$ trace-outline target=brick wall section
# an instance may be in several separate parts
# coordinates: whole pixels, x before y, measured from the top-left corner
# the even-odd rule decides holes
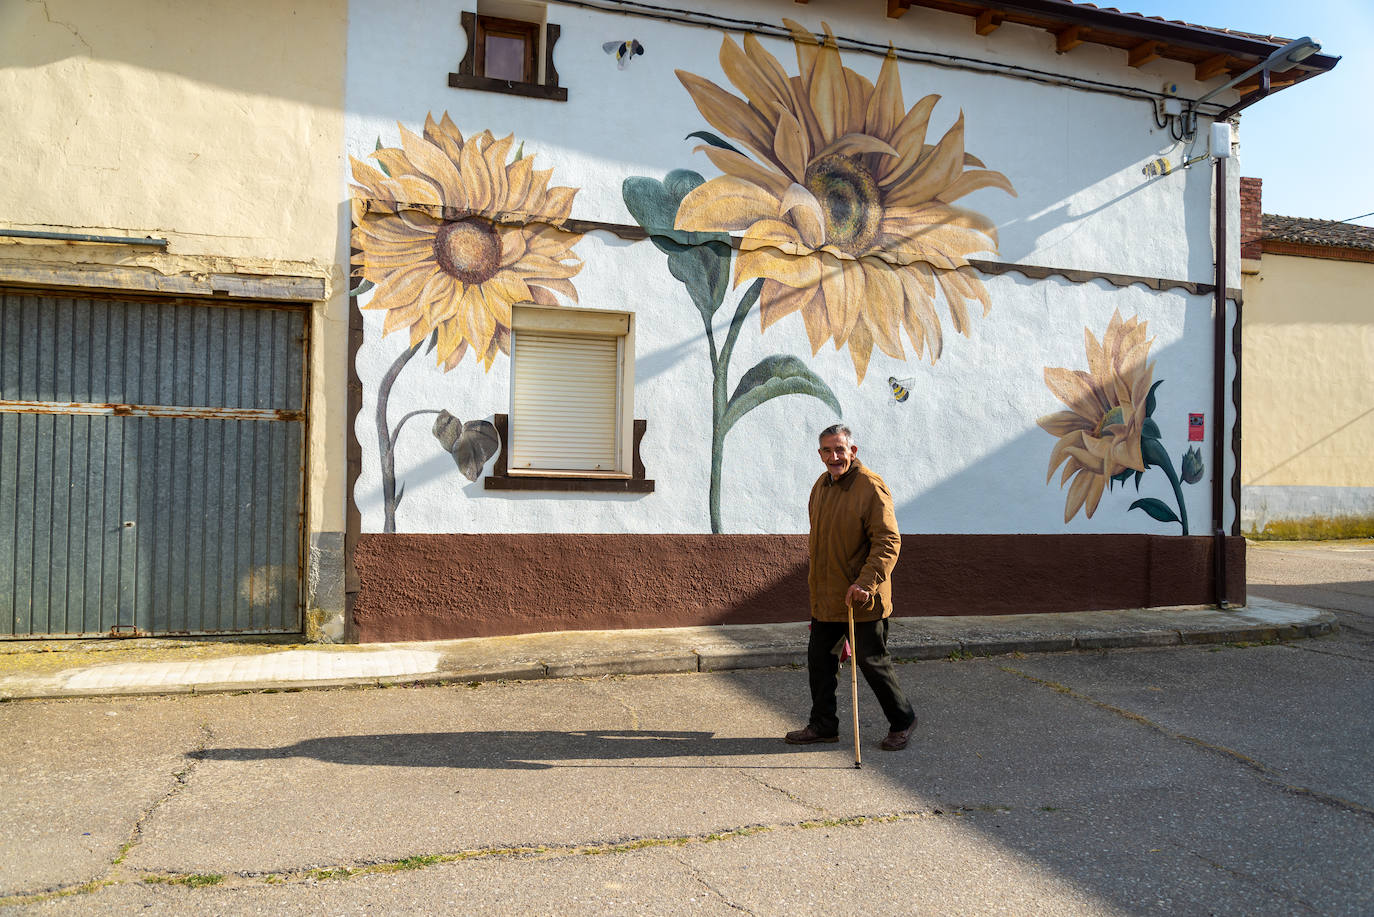
[[[1262,245],[1260,241],[1262,234],[1262,178],[1241,177],[1240,182],[1240,216],[1241,258],[1246,259],[1260,259],[1262,252]]]

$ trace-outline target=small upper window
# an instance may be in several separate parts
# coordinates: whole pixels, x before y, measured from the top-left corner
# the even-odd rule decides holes
[[[553,48],[560,34],[560,26],[546,21],[544,4],[521,0],[479,0],[476,12],[463,11],[460,18],[468,42],[457,73],[449,73],[450,87],[498,92],[566,102],[568,91],[559,85],[557,71],[553,64]]]
[[[476,57],[475,70],[479,75],[492,79],[528,83],[534,82],[536,75],[537,27],[535,23],[479,15],[476,19]]]

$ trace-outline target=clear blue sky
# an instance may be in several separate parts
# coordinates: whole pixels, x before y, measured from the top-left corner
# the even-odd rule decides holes
[[[1322,52],[1342,57],[1335,70],[1274,94],[1242,112],[1239,151],[1242,175],[1263,178],[1263,211],[1293,216],[1341,220],[1374,210],[1374,77],[1374,3],[1369,0],[1121,0],[1115,3],[1099,0],[1099,4],[1163,18],[1287,38],[1309,36],[1322,45]],[[1355,222],[1374,227],[1374,215]]]

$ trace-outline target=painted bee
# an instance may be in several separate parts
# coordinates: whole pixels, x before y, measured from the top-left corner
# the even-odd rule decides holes
[[[914,377],[900,380],[894,377],[889,377],[888,382],[895,402],[900,403],[904,402],[908,399],[910,392],[909,387],[914,380]]]
[[[624,41],[614,41],[603,43],[603,52],[616,57],[618,69],[625,70],[631,62],[634,55],[644,55],[644,46],[637,40],[632,39]]]

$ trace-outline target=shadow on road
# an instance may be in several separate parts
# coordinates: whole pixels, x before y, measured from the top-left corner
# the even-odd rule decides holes
[[[1374,614],[1374,581],[1356,581],[1315,582],[1300,584],[1283,584],[1250,582],[1247,586],[1248,593],[1258,597],[1294,604],[1368,616]]]
[[[378,734],[322,737],[271,748],[234,747],[205,749],[187,755],[192,759],[230,761],[270,760],[303,757],[331,763],[367,766],[437,767],[538,770],[560,767],[614,766],[582,763],[650,759],[702,759],[693,766],[741,769],[740,761],[713,762],[709,759],[798,753],[775,736],[718,738],[704,731],[638,730],[551,731],[537,730]],[[796,765],[800,769],[830,769],[834,766]]]

